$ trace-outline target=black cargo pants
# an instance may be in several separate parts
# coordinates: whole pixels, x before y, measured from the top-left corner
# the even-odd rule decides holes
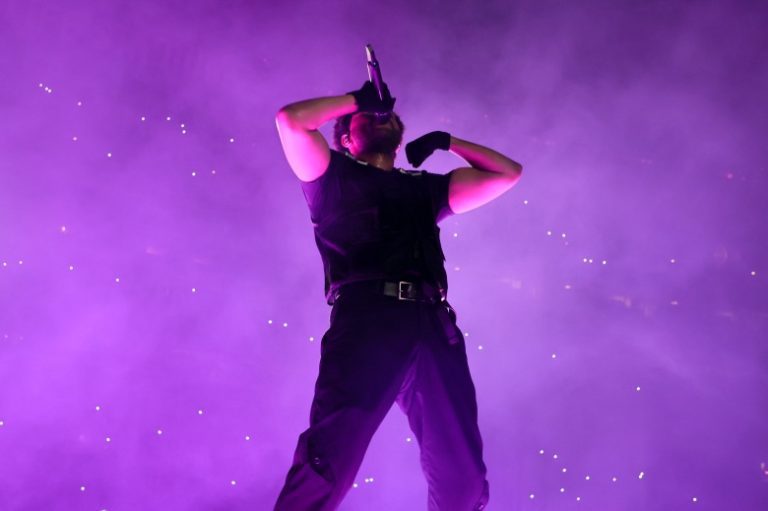
[[[299,437],[293,462],[275,506],[275,511],[334,511],[351,487],[372,437],[394,402],[402,409],[419,444],[421,465],[428,485],[428,511],[471,511],[484,509],[489,497],[486,468],[482,458],[482,442],[477,423],[477,407],[474,386],[469,372],[463,335],[456,325],[456,316],[447,304],[408,301],[363,290],[345,288],[331,310],[330,327],[322,338],[320,366],[310,413],[310,426]]]

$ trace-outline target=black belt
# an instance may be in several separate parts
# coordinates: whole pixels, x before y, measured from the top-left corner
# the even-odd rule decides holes
[[[333,295],[333,301],[346,292],[353,292],[359,289],[382,294],[396,298],[403,301],[415,301],[433,303],[443,302],[445,298],[438,287],[427,282],[411,281],[377,280],[366,280],[364,281],[352,282],[341,285]]]

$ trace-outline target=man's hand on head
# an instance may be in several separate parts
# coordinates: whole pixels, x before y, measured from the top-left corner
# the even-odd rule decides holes
[[[378,93],[374,84],[370,81],[365,81],[363,85],[359,90],[347,93],[353,95],[359,112],[389,113],[393,111],[396,98],[392,97],[386,83],[382,83],[383,91],[383,99],[379,97]]]
[[[419,167],[436,149],[445,150],[450,149],[451,137],[449,133],[441,131],[433,131],[422,136],[406,144],[405,149],[407,160],[415,167]]]

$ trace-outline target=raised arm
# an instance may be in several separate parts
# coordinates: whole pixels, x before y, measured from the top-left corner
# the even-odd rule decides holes
[[[449,185],[449,206],[454,213],[462,213],[472,210],[490,202],[512,188],[520,178],[522,171],[522,165],[500,153],[486,147],[451,136],[449,150],[467,161],[471,167],[463,167],[452,170]]]
[[[463,213],[488,203],[514,186],[521,176],[522,165],[502,154],[487,147],[460,139],[442,131],[432,131],[406,144],[405,150],[409,162],[416,167],[420,166],[436,149],[447,150],[466,160],[470,167],[461,167],[451,171],[448,189],[449,206],[454,213]]]
[[[328,166],[330,158],[330,152],[328,143],[317,129],[328,121],[357,110],[354,96],[348,95],[325,97],[305,100],[289,104],[280,109],[276,116],[276,123],[282,146],[290,167],[299,179],[303,181],[312,181],[321,176]]]

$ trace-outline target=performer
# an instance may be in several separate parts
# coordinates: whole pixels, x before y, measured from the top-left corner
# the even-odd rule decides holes
[[[405,412],[420,449],[421,466],[428,483],[428,511],[466,511],[483,509],[490,498],[479,430],[475,391],[467,362],[464,340],[447,297],[447,280],[437,224],[451,214],[468,212],[495,199],[514,186],[521,176],[522,165],[491,149],[441,132],[431,132],[406,145],[407,160],[417,168],[436,149],[449,150],[469,163],[444,175],[394,167],[404,130],[403,122],[393,110],[395,100],[383,83],[383,99],[369,80],[362,88],[349,94],[301,101],[282,107],[275,118],[284,153],[305,194],[324,270],[326,300],[331,307],[329,328],[321,340],[321,356],[308,428],[299,437],[293,461],[274,509],[278,511],[328,511],[336,509],[352,485],[370,440],[394,402]],[[334,137],[335,150],[331,150],[318,127],[335,118]]]

